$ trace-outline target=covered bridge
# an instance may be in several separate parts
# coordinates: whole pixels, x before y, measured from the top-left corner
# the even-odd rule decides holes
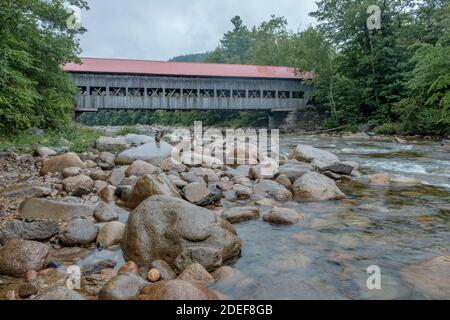
[[[62,68],[71,74],[76,85],[79,89],[79,93],[76,98],[76,113],[87,112],[93,112],[104,109],[111,110],[154,110],[158,109],[173,110],[249,110],[274,112],[279,111],[295,111],[306,107],[310,86],[303,82],[311,77],[311,73],[296,73],[295,69],[290,67],[282,67],[247,65],[170,62],[139,60],[87,58],[81,58],[81,64],[68,63]]]

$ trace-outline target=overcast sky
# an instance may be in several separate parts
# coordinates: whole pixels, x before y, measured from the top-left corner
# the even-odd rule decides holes
[[[271,13],[288,19],[290,30],[303,29],[315,20],[307,15],[316,8],[313,0],[140,0],[89,0],[90,11],[82,11],[81,17],[82,25],[89,30],[81,37],[82,57],[129,58],[161,60],[167,60],[178,55],[204,52],[214,49],[225,32],[231,29],[230,19],[236,15],[240,15],[247,26],[252,26],[270,18]]]

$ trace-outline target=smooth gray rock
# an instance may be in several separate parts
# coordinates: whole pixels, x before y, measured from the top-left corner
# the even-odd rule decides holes
[[[160,195],[169,196],[177,198],[181,198],[180,197],[178,190],[176,187],[164,173],[157,175],[147,175],[140,178],[136,183],[131,193],[128,198],[127,207],[134,209],[144,200],[154,195]]]
[[[308,145],[297,145],[297,147],[292,151],[291,158],[299,161],[303,161],[310,162],[314,160],[320,161],[326,164],[332,164],[339,161],[339,158],[334,154],[328,151],[319,149]]]
[[[41,292],[37,295],[35,296],[33,300],[47,300],[51,301],[62,300],[86,300],[82,295],[75,291],[67,288],[68,287],[57,286],[56,287],[52,287]]]
[[[125,224],[117,221],[112,221],[114,222],[109,222],[102,226],[97,236],[96,243],[101,245],[102,247],[107,248],[113,245],[120,243],[123,237],[125,230]]]
[[[69,220],[75,217],[92,217],[95,207],[86,204],[69,202],[47,200],[43,199],[29,198],[22,203],[20,207],[20,217],[26,219],[38,219],[61,220]]]
[[[194,283],[182,280],[165,280],[147,286],[143,288],[139,297],[140,300],[219,300],[217,293],[197,283]]]
[[[109,280],[106,284],[101,290],[99,294],[99,300],[137,300],[141,289],[150,283],[133,273],[123,273]]]
[[[288,201],[292,200],[292,193],[282,185],[272,180],[263,179],[254,185],[254,193],[259,195],[271,197],[278,201]]]
[[[137,160],[141,160],[146,161],[156,166],[160,164],[163,160],[171,155],[172,150],[172,146],[167,143],[163,140],[158,143],[156,143],[153,138],[153,141],[142,145],[138,147],[129,149],[117,155],[115,161],[118,164],[123,165],[130,164]]]
[[[292,209],[286,208],[272,208],[268,213],[263,216],[263,220],[271,223],[276,224],[288,225],[295,224],[303,220],[303,216]]]
[[[163,280],[170,280],[178,278],[176,274],[170,265],[166,262],[162,260],[155,260],[150,264],[149,269],[157,269],[160,273],[160,279]]]
[[[104,202],[100,202],[97,206],[93,213],[95,218],[98,222],[108,222],[115,221],[119,219],[119,216],[114,207]]]
[[[64,168],[75,167],[81,167],[82,163],[81,159],[76,154],[72,153],[68,153],[66,154],[54,157],[45,161],[44,162],[40,171],[40,174],[44,176],[50,173],[61,173]]]
[[[129,145],[124,137],[109,137],[103,136],[105,137],[99,137],[96,142],[96,149],[102,152],[103,151],[110,151],[115,152],[122,151],[130,147],[129,146]]]
[[[345,194],[337,187],[335,181],[321,174],[315,172],[311,172],[306,174],[300,178],[294,183],[293,188],[296,201],[314,201],[335,200],[339,200],[345,198]]]
[[[38,198],[47,196],[51,194],[53,190],[50,188],[40,186],[28,185],[18,185],[16,186],[10,187],[0,190],[0,197],[16,198],[21,197],[25,198],[30,197]]]
[[[248,220],[257,219],[259,216],[260,212],[259,208],[250,206],[246,206],[248,207],[235,207],[224,210],[222,217],[231,223],[235,223]]]
[[[50,220],[44,221],[25,222],[18,220],[10,220],[5,223],[4,227],[0,231],[0,243],[3,244],[10,240],[15,239],[34,240],[41,241],[50,238],[58,233],[58,222]]]
[[[26,240],[9,240],[4,246],[0,247],[0,274],[15,277],[22,277],[28,271],[32,270],[39,271],[44,267],[46,259],[49,253],[49,247],[46,245],[39,242]]]
[[[64,245],[69,246],[80,246],[89,244],[94,242],[96,239],[98,231],[98,227],[87,219],[80,218],[76,218],[69,221],[66,227],[60,234],[60,239]]]
[[[286,163],[282,165],[278,168],[278,174],[281,175],[285,175],[289,178],[292,183],[294,182],[305,174],[313,171],[313,167],[309,164],[303,163],[295,160],[291,160]]]

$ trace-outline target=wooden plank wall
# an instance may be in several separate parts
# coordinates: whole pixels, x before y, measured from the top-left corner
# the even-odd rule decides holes
[[[262,79],[220,78],[202,78],[166,77],[131,75],[91,74],[71,73],[76,85],[85,89],[86,94],[76,96],[76,111],[80,112],[87,111],[96,111],[100,109],[118,109],[155,110],[159,109],[174,110],[252,110],[285,111],[299,110],[305,107],[308,101],[308,93],[312,88],[300,80]],[[126,88],[125,96],[113,96],[110,92],[110,88]],[[91,89],[100,87],[105,89],[104,95],[98,96],[90,95]],[[129,95],[131,88],[140,88],[145,93],[141,96],[133,96]],[[158,96],[150,96],[146,94],[148,89],[162,89],[162,94]],[[232,97],[232,90],[242,90],[246,92],[245,98]],[[214,97],[206,97],[199,95],[202,89],[214,90]],[[180,89],[179,95],[173,97],[165,96],[169,89]],[[260,90],[260,98],[249,98],[249,90]],[[230,90],[230,97],[218,97],[218,90]],[[263,98],[264,91],[275,91],[275,98]],[[196,96],[190,97],[183,93],[183,89],[193,89]],[[292,98],[292,92],[304,92],[304,97],[300,99]],[[289,91],[289,98],[279,98],[278,91]]]

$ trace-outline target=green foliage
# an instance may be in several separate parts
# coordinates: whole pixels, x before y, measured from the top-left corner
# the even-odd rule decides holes
[[[205,62],[209,54],[210,53],[199,53],[197,54],[190,54],[178,56],[170,59],[169,61],[174,62]]]
[[[90,128],[83,127],[75,125],[69,125],[62,130],[46,130],[43,135],[38,135],[30,134],[25,131],[20,132],[14,135],[6,134],[0,135],[0,148],[12,147],[22,152],[28,153],[32,153],[36,147],[42,146],[53,147],[69,147],[71,151],[78,152],[83,152],[92,148],[95,146],[95,141],[101,136],[106,134],[101,130],[97,130]],[[69,145],[66,144],[68,140]]]
[[[375,127],[373,131],[378,134],[397,134],[402,133],[402,129],[401,128],[402,124],[398,123],[386,123],[379,126]]]
[[[85,113],[80,117],[80,121],[87,125],[122,125],[145,124],[149,125],[153,124],[168,125],[173,126],[177,125],[186,126],[192,126],[195,121],[202,121],[205,126],[232,127],[237,128],[250,126],[254,127],[258,127],[267,125],[267,115],[262,112],[235,112],[229,111],[225,112],[209,111],[182,111],[180,110],[174,111],[156,110],[158,111],[146,112],[120,111],[100,111],[96,113]],[[129,129],[125,128],[122,134],[131,133],[133,128]]]
[[[238,16],[232,19],[233,29],[225,34],[216,50],[209,55],[207,61],[222,63],[239,63],[269,65],[287,65],[297,67],[299,71],[312,71],[314,75],[312,82],[314,89],[311,96],[312,101],[319,111],[325,112],[332,117],[322,124],[325,129],[341,128],[354,130],[360,124],[367,123],[384,133],[402,133],[436,135],[450,134],[450,78],[449,74],[450,12],[448,0],[433,0],[416,2],[407,0],[384,1],[380,0],[318,0],[316,11],[309,14],[319,21],[316,27],[311,26],[303,31],[294,32],[287,30],[287,21],[282,17],[272,16],[269,20],[251,28],[246,27]],[[381,30],[371,30],[367,29],[367,7],[376,4],[381,8]]]
[[[117,135],[122,136],[129,134],[142,134],[141,130],[135,127],[127,126],[122,128],[118,131]]]
[[[14,133],[32,126],[57,129],[69,123],[69,111],[73,106],[73,97],[75,90],[69,75],[62,71],[60,66],[65,63],[76,60],[76,56],[79,52],[79,47],[76,38],[81,31],[68,30],[66,22],[70,15],[64,8],[64,2],[83,8],[87,8],[87,1],[79,0],[64,1],[60,0],[47,1],[41,0],[31,0],[25,1],[11,0],[9,1],[0,1],[0,132]]]

